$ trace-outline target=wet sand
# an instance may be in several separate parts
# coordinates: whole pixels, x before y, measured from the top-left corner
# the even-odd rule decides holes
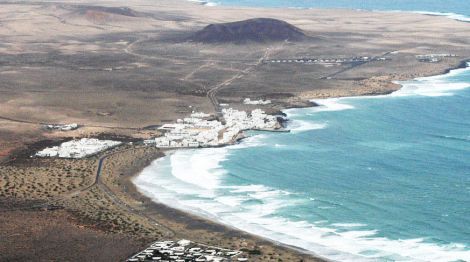
[[[250,254],[253,261],[322,261],[314,256],[153,202],[138,192],[130,180],[163,153],[155,148],[126,145],[83,160],[38,159],[29,158],[29,154],[42,144],[37,141],[58,141],[74,137],[103,136],[131,137],[128,142],[160,135],[153,127],[187,116],[192,110],[214,113],[214,109],[206,95],[208,88],[227,83],[217,95],[219,100],[237,109],[249,110],[254,108],[241,102],[245,97],[271,99],[274,104],[262,107],[268,112],[278,112],[286,108],[311,106],[309,99],[332,97],[383,94],[392,92],[401,88],[392,81],[439,74],[457,66],[470,58],[470,29],[467,24],[442,17],[404,13],[390,13],[342,10],[308,10],[208,7],[184,1],[167,1],[135,0],[124,3],[130,10],[122,10],[123,1],[40,1],[0,3],[0,37],[6,40],[0,46],[3,61],[0,68],[0,161],[7,160],[0,165],[0,199],[8,202],[0,213],[0,219],[19,217],[25,212],[41,212],[37,218],[25,221],[25,227],[34,228],[34,223],[44,223],[44,232],[56,230],[54,221],[72,217],[64,227],[78,234],[92,235],[108,244],[118,239],[126,239],[132,248],[113,254],[123,259],[154,240],[186,238],[203,243],[243,250]],[[300,28],[317,40],[308,42],[237,45],[205,45],[178,41],[211,23],[237,21],[254,17],[270,17],[284,20]],[[318,65],[268,64],[252,65],[266,54],[267,47],[272,60],[307,56],[318,57],[378,56],[389,53],[390,60],[351,67],[345,65],[328,67]],[[77,122],[85,127],[71,132],[45,131],[41,123],[66,123]],[[424,63],[417,61],[415,56],[430,53],[452,53],[459,56],[444,59],[438,63]],[[17,242],[9,246],[11,259],[21,259]],[[70,244],[64,234],[62,249],[71,251],[80,241]],[[15,232],[14,224],[1,223],[0,232]],[[49,244],[51,255],[37,258],[46,260],[55,255],[54,250],[58,245]],[[99,161],[103,161],[103,173],[97,178],[96,174]],[[34,248],[33,244],[20,241],[23,248]],[[104,253],[113,252],[113,246],[106,244]],[[239,74],[247,68],[254,68],[249,74]],[[59,211],[49,210],[49,206],[61,207]]]
[[[240,250],[245,250],[249,255],[251,252],[250,261],[271,261],[281,259],[285,261],[323,261],[323,259],[315,257],[311,252],[303,251],[294,247],[289,247],[280,243],[276,243],[247,233],[234,228],[228,227],[217,223],[167,206],[153,201],[139,192],[132,182],[133,178],[158,157],[162,157],[172,151],[158,151],[158,156],[153,156],[143,157],[144,160],[132,166],[121,166],[119,173],[123,174],[114,180],[121,186],[112,187],[114,193],[127,203],[138,203],[135,208],[140,210],[145,214],[155,218],[159,224],[170,230],[172,233],[171,239],[190,239],[197,242]],[[118,157],[120,159],[125,159],[133,156],[125,154]]]

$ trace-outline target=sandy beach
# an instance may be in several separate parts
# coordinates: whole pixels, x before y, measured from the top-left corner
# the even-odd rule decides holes
[[[312,254],[263,239],[151,201],[137,191],[131,180],[145,167],[166,153],[155,148],[128,144],[160,135],[156,127],[185,117],[194,110],[215,114],[215,110],[207,93],[217,87],[217,100],[239,110],[251,110],[258,107],[272,114],[287,108],[312,106],[309,100],[319,98],[387,94],[399,89],[396,81],[441,74],[464,65],[470,58],[470,29],[466,23],[438,16],[393,12],[376,12],[345,10],[239,8],[201,5],[193,2],[135,0],[124,3],[120,1],[85,1],[34,1],[26,2],[2,1],[0,15],[0,38],[5,39],[0,48],[0,220],[11,221],[27,214],[32,218],[23,222],[20,230],[11,223],[1,223],[0,229],[8,244],[0,248],[0,260],[18,259],[37,255],[39,260],[50,260],[60,256],[68,260],[80,253],[100,261],[109,261],[110,257],[122,260],[157,239],[189,239],[199,242],[243,251],[250,255],[250,261],[324,261]],[[283,20],[302,29],[308,37],[308,41],[237,44],[204,44],[185,41],[188,36],[210,24],[238,21],[257,17],[268,17]],[[98,136],[121,137],[127,144],[83,160],[30,158],[35,151],[66,139]],[[385,58],[355,65],[340,63],[332,65],[281,62],[300,58],[345,59],[356,56]],[[70,132],[44,130],[44,123],[79,123],[83,127]],[[429,54],[453,54],[436,63],[420,62],[415,56]],[[271,99],[273,104],[261,106],[244,105],[242,101],[245,97]],[[61,230],[75,236],[60,235],[53,241],[40,242],[50,238],[49,229]],[[102,246],[86,245],[77,250],[87,239],[93,239]],[[30,239],[15,237],[18,232],[35,235]],[[42,243],[45,251],[38,255],[33,249]],[[103,163],[102,173],[96,174],[99,161]],[[19,256],[19,247],[28,250]],[[61,245],[61,254],[53,251]],[[281,63],[266,63],[270,59]],[[120,249],[114,243],[123,243]]]

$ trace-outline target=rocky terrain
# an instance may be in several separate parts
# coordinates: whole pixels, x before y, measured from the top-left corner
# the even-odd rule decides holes
[[[220,43],[236,43],[240,44],[253,42],[266,43],[277,41],[300,41],[306,38],[306,35],[298,28],[286,22],[280,20],[267,18],[256,18],[243,21],[217,24],[212,24],[197,32],[189,39],[190,41],[213,44]]]
[[[0,137],[0,260],[24,260],[33,256],[39,261],[49,261],[61,256],[67,261],[78,255],[94,258],[104,254],[122,259],[159,238],[184,238],[234,249],[242,249],[251,254],[252,261],[319,261],[315,257],[205,220],[152,202],[139,194],[130,182],[131,177],[163,153],[152,147],[138,147],[129,143],[161,135],[157,127],[189,116],[194,111],[216,114],[218,109],[214,102],[230,104],[233,109],[250,111],[256,108],[273,113],[291,107],[311,106],[310,99],[330,97],[389,93],[401,88],[392,81],[439,74],[458,66],[470,58],[470,28],[468,24],[442,17],[394,12],[387,13],[345,10],[309,10],[208,7],[184,1],[154,0],[43,1],[0,1]],[[86,159],[38,159],[30,157],[35,151],[73,138],[110,136],[121,138],[126,137],[125,145]],[[416,56],[436,53],[455,54],[436,63],[419,62]],[[46,124],[65,124],[78,123],[80,128],[66,132],[44,128]],[[340,58],[369,57],[377,58],[358,63],[336,63]],[[270,100],[268,105],[245,105],[244,98]],[[295,62],[304,58],[334,61],[320,64]],[[103,168],[100,178],[97,171],[101,162]]]

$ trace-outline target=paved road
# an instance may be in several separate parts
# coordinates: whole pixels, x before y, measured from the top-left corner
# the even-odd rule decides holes
[[[219,119],[223,120],[223,118],[217,97],[216,96],[218,91],[223,88],[229,85],[234,81],[241,78],[252,71],[261,64],[268,58],[270,53],[272,49],[268,47],[263,56],[255,63],[251,65],[244,70],[238,72],[230,78],[218,84],[209,87],[209,91],[207,92],[207,96],[213,105],[215,111]],[[155,57],[148,55],[144,55],[137,53],[133,51],[133,47],[138,44],[148,40],[148,38],[141,38],[129,44],[124,50],[125,53],[144,59],[161,59],[161,56]],[[205,64],[196,69],[185,77],[182,79],[186,80],[196,72],[201,69],[210,65],[216,62],[228,62],[225,60],[203,60],[200,58],[176,57],[171,58],[177,59],[192,60],[196,60],[200,62],[204,61],[208,63]],[[242,60],[238,61],[244,64],[251,62],[253,62],[249,60]],[[236,60],[231,60],[231,62],[235,61]]]
[[[0,212],[5,212],[25,210],[38,209],[49,209],[57,206],[53,204],[60,201],[72,198],[72,197],[77,196],[95,187],[96,187],[106,194],[116,206],[128,212],[146,219],[151,223],[163,230],[164,236],[168,238],[174,236],[175,232],[169,228],[159,224],[157,220],[147,215],[141,211],[135,209],[124,202],[101,180],[102,172],[103,174],[104,163],[106,159],[116,154],[122,153],[129,150],[134,148],[130,148],[109,153],[99,158],[98,163],[97,169],[93,183],[85,187],[73,192],[50,199],[44,203],[30,205],[28,206],[10,209],[6,209],[0,210]]]
[[[1,121],[2,120],[6,120],[12,122],[24,123],[29,124],[39,125],[43,125],[44,123],[32,121],[25,120],[12,118],[8,117],[0,116]]]
[[[222,82],[211,87],[209,87],[209,91],[207,92],[207,96],[210,100],[219,119],[223,120],[223,116],[221,112],[220,104],[218,101],[217,96],[217,92],[226,87],[236,80],[241,78],[255,70],[258,66],[262,64],[264,60],[268,59],[269,56],[272,50],[271,48],[267,48],[264,54],[256,63],[237,73],[230,78]]]
[[[384,57],[387,55],[388,55],[394,51],[389,51],[379,56],[373,57],[371,60],[363,62],[360,62],[349,67],[338,71],[330,74],[326,76],[320,78],[318,78],[323,80],[325,79],[329,79],[334,77],[340,74],[355,68],[371,62],[374,61],[378,61],[375,59],[381,58],[379,57]]]
[[[157,226],[164,230],[165,237],[171,237],[175,235],[175,232],[169,228],[159,224],[157,220],[150,216],[149,216],[141,211],[135,209],[123,201],[100,179],[102,174],[103,166],[105,160],[112,155],[124,152],[125,150],[121,151],[115,152],[104,156],[99,159],[98,166],[97,170],[94,184],[89,187],[90,188],[95,185],[110,198],[113,203],[122,209],[137,216],[143,217],[156,226]]]
[[[103,163],[106,158],[117,153],[123,152],[124,151],[120,151],[116,152],[113,152],[100,158],[98,164],[98,168],[96,174],[95,173],[95,178],[93,183],[85,187],[75,191],[49,199],[44,203],[36,204],[23,207],[4,210],[1,211],[5,212],[8,211],[25,210],[45,208],[47,208],[60,201],[68,199],[78,195],[91,189],[92,187],[97,186],[100,181],[100,177],[102,170]]]

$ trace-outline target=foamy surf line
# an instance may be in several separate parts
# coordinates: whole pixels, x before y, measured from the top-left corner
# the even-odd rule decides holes
[[[362,11],[382,12],[389,13],[406,13],[417,14],[435,16],[440,16],[448,18],[454,20],[465,22],[470,22],[470,17],[465,15],[456,13],[448,12],[441,12],[423,11],[419,11],[399,10],[390,10],[370,9],[363,9],[357,8],[353,10]]]
[[[453,13],[449,13],[451,12],[445,13],[437,12],[419,11],[413,11],[410,13],[422,14],[427,15],[438,16],[442,16],[455,20],[466,22],[470,22],[470,17],[461,14]]]
[[[186,0],[186,1],[200,4],[206,6],[218,6],[219,4],[214,2],[202,0]]]
[[[379,95],[357,96],[336,98],[316,99],[310,100],[320,106],[309,108],[292,109],[284,110],[289,117],[295,117],[301,114],[309,114],[327,111],[338,111],[354,109],[354,106],[347,103],[348,100],[355,99],[377,99],[398,97],[419,96],[435,97],[444,96],[450,96],[454,95],[456,91],[462,90],[470,87],[470,82],[459,81],[455,82],[449,81],[449,78],[455,76],[466,73],[470,73],[470,62],[467,62],[467,67],[451,70],[445,74],[427,77],[422,77],[407,81],[397,81],[394,83],[401,85],[400,89],[390,94],[384,95]]]
[[[292,205],[300,205],[305,201],[312,201],[296,194],[257,184],[243,185],[225,185],[222,178],[226,173],[221,166],[222,162],[229,158],[230,150],[238,150],[228,148],[224,151],[216,149],[177,151],[166,157],[156,161],[142,172],[134,181],[140,191],[154,200],[175,208],[198,215],[217,222],[284,244],[298,247],[312,252],[320,256],[339,261],[375,261],[388,259],[398,261],[435,261],[470,260],[470,253],[465,245],[456,243],[443,246],[427,242],[425,238],[395,240],[377,236],[378,230],[368,229],[367,225],[359,223],[338,223],[330,224],[326,221],[318,221],[314,223],[303,221],[293,221],[275,214]],[[213,174],[213,178],[208,178],[205,174]],[[196,165],[200,170],[191,169]],[[214,182],[203,183],[208,179]],[[201,178],[197,174],[204,174]]]
[[[470,22],[470,17],[466,15],[450,12],[444,12],[422,11],[396,10],[389,10],[371,9],[351,8],[351,10],[364,11],[378,12],[401,13],[408,13],[425,15],[436,16],[440,16],[459,21],[466,22]],[[288,7],[276,7],[279,8],[284,8],[296,10],[322,9],[347,9],[349,8],[337,7],[324,8],[318,7],[292,7],[286,6]],[[207,6],[219,6],[223,4],[211,1],[199,0],[185,0],[187,1],[201,4]]]
[[[139,191],[156,201],[181,210],[196,214],[209,219],[277,242],[301,248],[330,259],[341,261],[380,261],[384,260],[401,261],[470,261],[470,251],[468,245],[459,243],[439,244],[430,242],[431,238],[424,237],[408,239],[392,239],[379,236],[380,232],[361,223],[338,222],[329,224],[328,221],[295,221],[279,215],[287,206],[300,205],[305,201],[315,201],[293,193],[261,185],[227,185],[223,179],[228,175],[221,163],[230,159],[231,152],[251,147],[266,146],[265,135],[255,135],[237,145],[219,148],[177,151],[171,155],[156,161],[142,172],[134,181]],[[470,68],[451,70],[448,74],[438,76],[421,78],[410,81],[402,82],[402,89],[389,95],[378,96],[378,98],[389,98],[405,96],[434,96],[451,95],[457,90],[470,87],[466,82],[449,82],[447,78],[468,72]],[[320,112],[349,110],[355,107],[347,103],[350,97],[315,100],[320,106],[311,108],[286,110],[289,117],[295,117],[304,114],[312,114]],[[322,128],[327,126],[305,126],[313,123],[300,122],[300,131]],[[377,97],[351,97],[360,99]]]
[[[399,10],[380,10],[374,9],[369,11],[377,12],[399,13],[407,13],[425,15],[436,16],[440,16],[448,18],[454,20],[465,22],[470,22],[470,17],[465,15],[456,13],[448,12],[441,12],[423,11],[419,11]],[[361,9],[357,9],[355,10],[362,11],[368,11],[368,10]]]
[[[401,89],[389,95],[390,96],[434,96],[449,96],[454,95],[455,91],[462,90],[470,87],[470,83],[461,81],[455,82],[449,81],[449,77],[451,77],[470,72],[470,64],[467,62],[467,67],[453,70],[446,74],[428,77],[417,78],[411,81],[399,81],[395,83],[402,85]]]

